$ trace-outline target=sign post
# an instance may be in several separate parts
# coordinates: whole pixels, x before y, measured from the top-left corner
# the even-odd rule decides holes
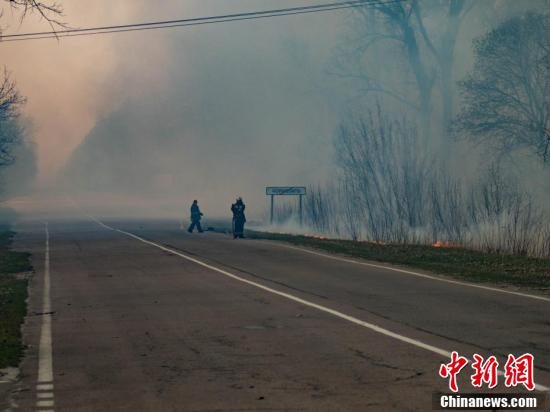
[[[303,202],[303,195],[300,194],[299,197],[299,222],[301,227],[303,224],[303,210],[302,206]]]
[[[270,214],[270,222],[271,226],[273,224],[274,208],[274,196],[276,196],[272,194],[270,197],[271,197]]]
[[[303,223],[303,196],[306,195],[306,187],[290,187],[287,186],[283,187],[266,187],[266,195],[271,196],[270,203],[270,224],[273,224],[274,214],[274,200],[275,196],[299,196],[299,217],[300,225],[304,224]]]

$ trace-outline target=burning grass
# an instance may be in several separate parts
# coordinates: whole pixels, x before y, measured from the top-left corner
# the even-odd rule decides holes
[[[361,242],[349,240],[329,239],[299,235],[293,235],[248,231],[247,236],[251,238],[283,241],[296,245],[314,248],[325,251],[368,260],[408,266],[429,271],[435,273],[473,282],[516,286],[526,288],[533,288],[550,293],[550,259],[482,252],[466,249],[453,242],[437,242],[432,245],[419,245],[387,244],[371,242]]]

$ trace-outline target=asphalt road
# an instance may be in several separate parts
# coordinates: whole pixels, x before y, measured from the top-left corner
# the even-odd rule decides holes
[[[72,411],[343,411],[430,410],[433,392],[448,392],[447,382],[438,376],[439,365],[450,360],[430,348],[457,352],[469,357],[474,353],[497,355],[503,365],[506,354],[532,353],[535,357],[535,380],[539,385],[550,386],[550,301],[448,283],[385,269],[332,259],[269,241],[237,240],[219,233],[187,234],[170,221],[106,222],[115,231],[92,220],[72,221],[49,221],[47,234],[43,222],[23,222],[18,228],[17,248],[31,251],[36,273],[32,280],[28,319],[24,328],[24,339],[29,348],[21,369],[22,377],[12,396],[13,410]],[[459,380],[462,389],[470,393],[469,372]],[[51,329],[51,341],[44,331]]]

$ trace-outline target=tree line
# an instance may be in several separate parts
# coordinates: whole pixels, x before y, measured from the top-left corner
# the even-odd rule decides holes
[[[430,243],[441,241],[487,251],[550,257],[550,217],[547,204],[538,200],[527,190],[506,161],[521,152],[542,165],[550,163],[550,18],[547,5],[533,1],[531,11],[522,10],[507,17],[473,41],[473,67],[458,83],[453,75],[457,42],[472,13],[501,13],[523,2],[509,2],[454,0],[414,0],[409,2],[380,5],[371,9],[358,9],[352,19],[352,35],[337,51],[331,74],[351,81],[359,95],[371,96],[366,107],[356,111],[341,123],[334,140],[339,178],[325,186],[310,187],[306,204],[306,221],[309,229],[318,233],[379,242]],[[467,179],[447,164],[459,142],[472,144],[484,153],[474,179]],[[386,65],[388,55],[396,65]]]

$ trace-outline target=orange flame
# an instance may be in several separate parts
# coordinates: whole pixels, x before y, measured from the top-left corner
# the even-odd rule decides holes
[[[447,248],[460,247],[460,245],[454,242],[448,241],[437,241],[432,244],[433,247],[437,247],[439,248],[443,247]]]

